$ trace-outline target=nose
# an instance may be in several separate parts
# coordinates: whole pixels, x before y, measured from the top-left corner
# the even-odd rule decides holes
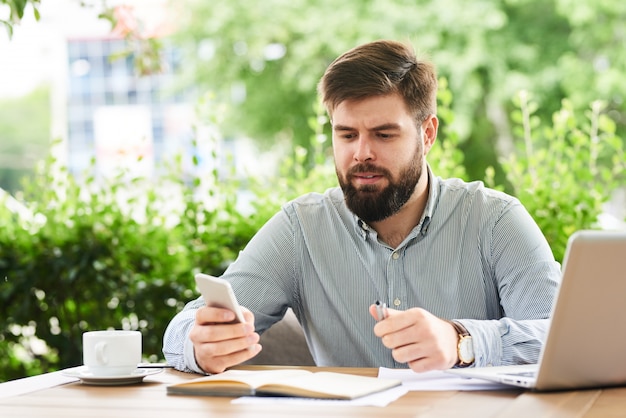
[[[358,162],[362,162],[367,161],[374,159],[374,153],[369,140],[362,135],[355,143],[354,160]]]

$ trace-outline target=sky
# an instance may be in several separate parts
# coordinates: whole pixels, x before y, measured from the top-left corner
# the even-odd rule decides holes
[[[29,6],[21,23],[15,26],[13,37],[9,39],[7,31],[0,27],[0,99],[18,97],[27,94],[39,85],[51,79],[54,69],[59,67],[59,60],[63,60],[64,54],[60,49],[64,47],[64,39],[72,37],[106,36],[112,28],[107,21],[98,18],[101,2],[96,0],[84,2],[95,6],[82,7],[79,0],[43,0],[40,9],[41,19],[37,22]],[[134,3],[138,7],[145,5],[153,11],[163,0],[129,0],[125,1],[109,0],[107,4]],[[8,6],[0,4],[0,19],[6,20],[8,16]]]
[[[63,39],[68,36],[73,36],[106,33],[110,30],[110,24],[97,18],[97,11],[93,9],[80,7],[78,0],[43,0],[40,8],[41,19],[37,22],[29,6],[21,23],[15,26],[13,36],[10,40],[6,31],[0,31],[0,99],[17,97],[27,94],[39,85],[46,82],[52,77],[51,70],[58,65],[50,65],[60,55],[58,50],[63,44]],[[8,11],[0,8],[0,16],[5,19]]]

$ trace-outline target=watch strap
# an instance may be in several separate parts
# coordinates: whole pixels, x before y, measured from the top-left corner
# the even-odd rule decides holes
[[[454,328],[458,335],[457,348],[457,355],[459,360],[455,366],[456,367],[462,368],[471,366],[474,362],[474,360],[466,363],[462,360],[461,353],[461,346],[464,342],[465,339],[471,339],[471,336],[467,329],[458,321],[451,320],[449,322]]]
[[[470,336],[470,334],[467,330],[461,323],[457,321],[452,320],[448,322],[454,327],[456,331],[459,336],[464,337]]]

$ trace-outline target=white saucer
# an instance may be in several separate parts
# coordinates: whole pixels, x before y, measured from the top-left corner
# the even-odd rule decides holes
[[[82,367],[64,370],[62,373],[67,376],[79,378],[83,384],[105,386],[127,385],[139,383],[143,381],[144,377],[162,372],[163,369],[141,368],[136,369],[128,375],[114,376],[94,376],[86,367],[82,366]]]

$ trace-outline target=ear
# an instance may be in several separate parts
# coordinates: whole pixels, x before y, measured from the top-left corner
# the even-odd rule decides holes
[[[435,142],[437,136],[438,126],[438,119],[436,115],[432,114],[431,113],[421,125],[423,135],[424,147],[424,156],[426,156]]]

